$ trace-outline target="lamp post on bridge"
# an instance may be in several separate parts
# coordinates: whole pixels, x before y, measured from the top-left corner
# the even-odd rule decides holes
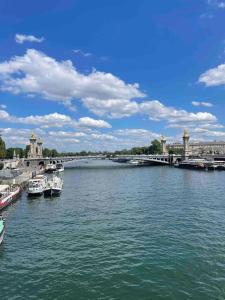
[[[190,153],[189,148],[189,138],[190,138],[189,134],[187,130],[184,130],[183,137],[183,151],[184,149],[183,155],[185,160],[189,158]]]

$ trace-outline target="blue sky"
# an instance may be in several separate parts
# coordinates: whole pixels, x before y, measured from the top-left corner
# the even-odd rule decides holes
[[[45,146],[64,151],[95,150],[111,150],[148,145],[152,139],[159,138],[162,133],[169,142],[180,141],[183,129],[188,128],[193,141],[202,140],[225,140],[224,120],[225,104],[224,97],[225,75],[225,0],[175,0],[171,1],[159,0],[155,1],[149,0],[82,0],[28,1],[1,0],[0,8],[0,130],[8,146],[25,146],[31,133],[35,132],[43,139]]]

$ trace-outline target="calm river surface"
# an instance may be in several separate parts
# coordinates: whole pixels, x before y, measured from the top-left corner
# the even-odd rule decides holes
[[[4,242],[0,249],[0,300],[23,299],[92,299],[119,299],[123,300],[142,299],[167,299],[176,300],[191,299],[225,299],[225,172],[203,172],[177,169],[170,167],[124,167],[110,162],[97,161],[89,163],[84,162],[74,168],[64,169],[64,190],[60,198],[49,199],[45,198],[27,199],[25,192],[20,200],[3,212],[7,219],[7,228]]]

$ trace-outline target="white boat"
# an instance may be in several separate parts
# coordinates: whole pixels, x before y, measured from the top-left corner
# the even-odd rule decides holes
[[[57,163],[56,166],[56,171],[59,172],[63,172],[64,171],[64,167],[62,163]]]
[[[4,185],[0,185],[0,211],[2,210],[9,205],[18,198],[19,194],[20,196],[21,189],[19,185],[12,185],[2,184]]]
[[[48,173],[52,173],[56,171],[56,165],[54,164],[49,164],[51,163],[47,164],[46,169],[45,167],[45,172]]]
[[[0,218],[0,246],[2,243],[4,238],[5,228],[5,221],[1,215]]]
[[[55,196],[60,195],[61,192],[63,188],[63,180],[59,177],[54,175],[51,179],[48,180],[46,187],[44,191],[44,195],[47,196]]]
[[[28,195],[32,196],[33,195],[42,195],[46,187],[47,181],[47,177],[43,175],[38,175],[34,178],[29,180],[28,184],[28,188],[27,191]]]
[[[130,159],[129,164],[134,165],[140,165],[140,161],[136,160],[131,160]]]

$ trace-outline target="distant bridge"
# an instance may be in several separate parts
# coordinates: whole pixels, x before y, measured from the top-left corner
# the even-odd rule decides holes
[[[9,168],[22,166],[31,168],[35,168],[39,166],[45,166],[50,163],[53,164],[70,162],[71,161],[75,161],[87,159],[108,159],[107,155],[89,155],[87,156],[70,156],[56,157],[34,158],[15,159],[7,160],[3,160],[4,168],[10,167]],[[124,162],[137,161],[137,162],[141,161],[147,164],[158,165],[168,165],[173,164],[177,161],[181,161],[182,157],[181,155],[160,155],[157,154],[153,155],[117,155],[110,158],[109,159],[115,162]]]
[[[161,165],[163,164],[165,165],[174,164],[177,160],[180,161],[182,157],[181,155],[159,155],[155,154],[157,155],[117,155],[110,158],[109,159],[115,162],[121,162],[140,161],[151,164],[157,164]],[[30,158],[24,159],[24,162],[28,165],[37,164],[41,164],[45,165],[49,163],[55,164],[58,163],[62,163],[86,159],[107,159],[107,155],[90,155],[88,156],[71,156],[48,158]]]
[[[157,155],[116,155],[113,159],[113,161],[118,162],[142,161],[142,162],[157,165],[168,165],[173,164],[177,161],[180,161],[182,157],[181,155],[161,155],[155,154]]]

